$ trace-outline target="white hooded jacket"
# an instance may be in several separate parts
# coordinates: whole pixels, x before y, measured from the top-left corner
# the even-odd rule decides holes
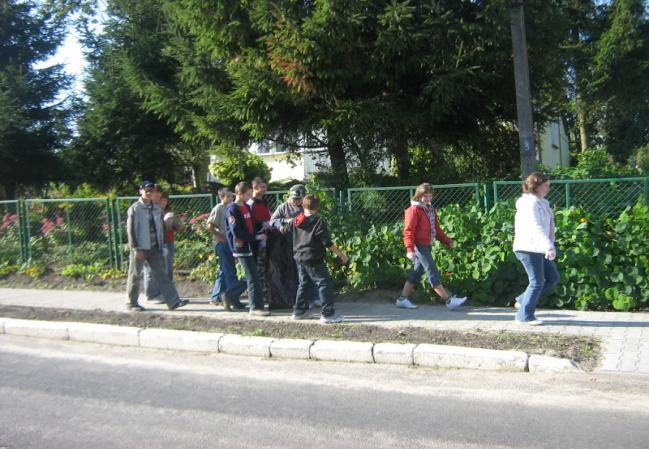
[[[513,247],[513,251],[524,251],[538,253],[545,253],[550,250],[555,250],[554,241],[554,220],[552,211],[547,200],[542,199],[531,193],[525,193],[516,201],[515,232]]]

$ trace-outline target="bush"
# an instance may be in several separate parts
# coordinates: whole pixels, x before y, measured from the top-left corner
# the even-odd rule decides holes
[[[649,241],[645,238],[649,233],[649,207],[642,203],[626,208],[618,217],[593,216],[577,208],[556,211],[558,263],[561,280],[556,290],[545,300],[548,306],[588,310],[631,310],[649,307]],[[502,306],[511,304],[527,285],[525,272],[512,251],[514,207],[513,202],[499,203],[487,213],[474,206],[469,211],[454,205],[445,207],[439,212],[442,229],[455,241],[456,249],[449,250],[438,243],[434,245],[433,253],[445,285],[458,294],[467,294],[477,303]],[[345,267],[329,262],[334,276],[354,289],[372,288],[378,286],[401,287],[412,264],[405,259],[405,249],[402,242],[402,223],[391,226],[371,227],[365,232],[347,227],[332,228],[335,242],[348,253],[351,262]],[[427,291],[430,287],[425,278],[422,284]]]

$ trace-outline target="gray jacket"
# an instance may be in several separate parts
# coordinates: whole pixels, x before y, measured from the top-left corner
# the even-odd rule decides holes
[[[153,216],[156,232],[154,239],[157,244],[158,249],[162,250],[162,245],[164,241],[164,226],[162,218],[162,210],[157,204],[149,203],[144,203],[141,198],[137,202],[133,203],[127,210],[127,229],[129,248],[137,250],[149,250],[152,248],[149,222],[151,215]]]

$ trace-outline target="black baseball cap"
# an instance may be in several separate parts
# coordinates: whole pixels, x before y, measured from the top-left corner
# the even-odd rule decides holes
[[[141,189],[153,188],[157,187],[154,185],[156,184],[151,181],[145,181],[138,187]]]

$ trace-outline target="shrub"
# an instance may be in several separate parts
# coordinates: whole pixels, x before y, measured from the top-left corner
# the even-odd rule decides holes
[[[631,310],[649,306],[649,231],[649,207],[641,202],[633,207],[628,207],[617,217],[589,214],[578,208],[565,209],[555,212],[557,231],[558,265],[561,277],[558,287],[546,300],[548,306],[596,310]],[[455,292],[468,295],[477,303],[505,306],[512,303],[528,284],[525,272],[512,251],[514,207],[513,202],[498,204],[487,213],[474,206],[468,210],[455,205],[445,207],[439,212],[441,226],[456,244],[455,249],[449,250],[438,243],[434,244],[433,253],[445,285]],[[370,227],[368,231],[353,230],[348,227],[332,228],[335,242],[349,254],[350,262],[345,268],[329,262],[334,276],[354,289],[371,288],[377,286],[401,287],[412,264],[405,259],[405,249],[401,240],[402,223],[391,226]],[[423,288],[430,289],[426,279],[422,279]]]

